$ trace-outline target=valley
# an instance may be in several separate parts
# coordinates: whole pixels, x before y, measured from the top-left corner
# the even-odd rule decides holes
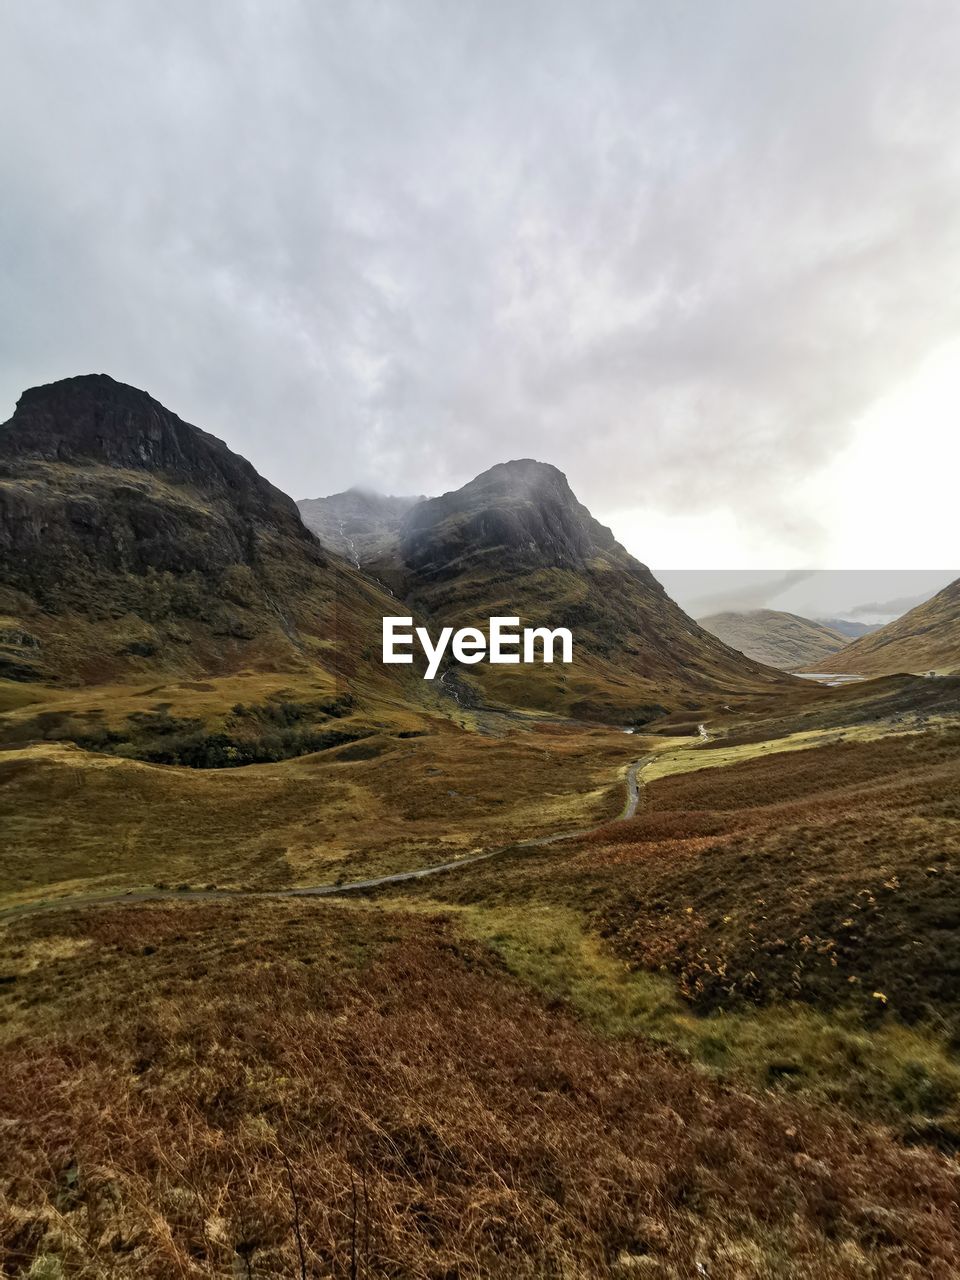
[[[921,671],[933,674],[944,675],[960,670],[960,636],[957,625],[957,617],[960,610],[960,579],[957,579],[935,595],[879,630],[860,637],[837,654],[838,661],[833,665],[837,671],[865,675],[887,674],[897,670]],[[821,663],[816,669],[825,669],[826,663]]]
[[[557,468],[527,459],[499,465],[436,500],[345,494],[311,509],[328,542],[315,540],[292,503],[224,445],[135,389],[99,375],[33,389],[0,433],[0,538],[3,547],[0,790],[5,835],[0,911],[0,1271],[33,1279],[304,1276],[535,1277],[951,1277],[960,1270],[960,679],[946,659],[936,680],[895,667],[840,684],[768,667],[697,625],[579,501]],[[471,665],[442,654],[431,681],[423,653],[408,665],[381,662],[382,619],[405,614],[426,629],[509,615],[530,626],[570,625],[572,663]],[[926,611],[937,643],[953,643],[951,587]],[[841,647],[813,667],[845,673]],[[882,629],[849,645],[889,646]]]
[[[960,1244],[953,1227],[960,1101],[950,929],[960,822],[947,797],[960,794],[960,720],[945,703],[921,732],[870,714],[849,690],[817,690],[766,739],[727,745],[729,740],[644,736],[536,722],[514,733],[546,746],[507,820],[540,832],[441,874],[314,897],[238,878],[238,893],[135,890],[119,901],[86,902],[92,880],[32,887],[21,903],[56,894],[56,909],[4,912],[0,928],[2,1101],[6,1113],[35,1116],[15,1129],[16,1198],[2,1210],[7,1265],[38,1247],[95,1273],[103,1246],[120,1276],[224,1269],[246,1254],[256,1275],[284,1275],[298,1253],[291,1221],[291,1184],[309,1265],[337,1273],[448,1266],[496,1268],[504,1256],[530,1277],[575,1263],[595,1275],[630,1275],[637,1256],[678,1277],[702,1265],[722,1275],[764,1277],[800,1260],[812,1275],[853,1276],[870,1266],[919,1275],[951,1274]],[[463,733],[479,766],[503,782],[517,773],[518,742]],[[316,761],[212,771],[139,764],[148,774],[257,782]],[[591,740],[595,771],[569,792],[559,840],[552,793]],[[144,790],[136,798],[169,839],[177,829]],[[802,721],[835,719],[835,698],[848,702],[844,726],[799,729]],[[733,1177],[751,1207],[731,1218],[726,1194]],[[398,801],[369,789],[370,803],[385,824]],[[202,832],[204,801],[192,796],[189,821]],[[441,730],[442,761],[449,766],[453,736]],[[608,1169],[620,1169],[616,1194],[605,1188]],[[103,808],[102,832],[122,822]],[[897,1222],[878,1242],[877,1220]]]

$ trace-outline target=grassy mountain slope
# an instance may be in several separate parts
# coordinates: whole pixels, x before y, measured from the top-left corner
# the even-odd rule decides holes
[[[878,675],[905,671],[920,672],[931,670],[950,672],[960,671],[960,577],[931,598],[882,628],[853,642],[836,658],[820,664],[819,669],[847,673]]]
[[[77,722],[89,735],[90,720],[72,708],[89,706],[78,690],[0,717],[0,781],[7,809],[4,883],[0,888],[0,909],[21,899],[150,887],[154,884],[276,889],[407,870],[549,832],[576,829],[614,817],[624,805],[619,771],[637,754],[633,740],[620,732],[566,725],[539,725],[502,735],[467,733],[439,717],[409,716],[414,729],[398,729],[398,721],[363,711],[317,726],[331,735],[331,745],[297,757],[230,768],[183,768],[157,762],[152,748],[158,739],[146,739],[146,751],[124,746],[117,752],[75,743]],[[193,712],[206,719],[208,734],[221,707],[257,679],[239,677],[215,689],[188,692]],[[97,687],[98,706],[112,710],[106,723],[120,726],[136,691]],[[145,705],[184,697],[175,685],[155,692]],[[337,734],[355,738],[338,745]]]
[[[697,619],[700,625],[732,648],[759,662],[788,671],[803,670],[842,648],[849,642],[847,637],[821,624],[794,614],[777,610],[762,609],[746,612],[722,612]]]

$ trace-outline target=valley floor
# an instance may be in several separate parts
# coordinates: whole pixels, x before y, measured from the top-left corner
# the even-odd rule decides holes
[[[717,709],[704,742],[673,726],[644,737],[544,720],[465,733],[437,719],[377,725],[339,716],[364,736],[318,753],[239,769],[189,769],[88,750],[69,740],[11,741],[0,760],[14,838],[0,936],[0,1275],[40,1277],[508,1276],[951,1277],[960,1273],[960,701],[955,690],[875,682],[858,690],[801,691],[793,705]],[[496,855],[444,873],[323,899],[278,896],[303,885],[362,879],[496,848]],[[639,761],[636,812],[624,811],[632,762]],[[145,898],[93,904],[85,896],[128,890]],[[229,897],[192,892],[211,883],[235,890]]]

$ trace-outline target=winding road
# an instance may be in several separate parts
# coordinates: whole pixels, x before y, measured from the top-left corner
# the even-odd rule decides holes
[[[285,898],[330,897],[428,877],[469,866],[515,849],[541,847],[582,837],[609,824],[611,819],[592,827],[531,838],[430,866],[350,882],[274,890],[214,889],[147,889],[71,895],[60,899],[29,902],[0,910],[0,923],[28,915],[78,907],[171,900],[181,901],[222,901],[246,898],[264,899]],[[624,808],[614,821],[624,821],[636,815],[641,793],[640,771],[655,757],[649,753],[628,766],[625,782],[627,795]]]

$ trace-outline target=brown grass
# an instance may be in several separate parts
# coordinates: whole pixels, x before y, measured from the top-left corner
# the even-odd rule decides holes
[[[854,1128],[828,1109],[818,1111],[722,1086],[676,1058],[638,1045],[599,1040],[561,1011],[543,1006],[444,920],[335,904],[113,908],[23,921],[8,928],[3,959],[6,1020],[0,1058],[0,1101],[4,1124],[0,1224],[5,1275],[42,1274],[84,1277],[329,1276],[462,1277],[500,1276],[829,1277],[949,1277],[960,1267],[957,1165],[930,1152],[902,1149],[880,1129]]]
[[[821,1008],[850,1004],[873,1014],[894,1013],[909,1020],[933,1016],[950,1022],[960,999],[960,735],[933,731],[925,734],[774,753],[728,767],[664,776],[647,785],[637,818],[598,830],[578,843],[473,868],[444,883],[410,886],[405,892],[459,902],[515,904],[538,900],[577,908],[624,959],[637,966],[674,975],[687,998],[699,1009],[800,999]]]
[[[389,892],[404,899],[455,905],[519,972],[614,1034],[643,1034],[677,1046],[714,1068],[752,1082],[836,1100],[859,1114],[895,1122],[906,1136],[960,1151],[960,1092],[957,1072],[960,876],[960,740],[955,733],[930,730],[924,734],[760,755],[737,765],[664,776],[645,786],[639,816],[565,845],[516,851],[429,882],[409,883]]]
[[[594,837],[593,865],[609,867],[619,880],[619,891],[601,911],[603,932],[635,963],[673,972],[697,1007],[708,1008],[744,999],[763,1003],[798,998],[822,1008],[850,1002],[877,1013],[893,1011],[908,1021],[931,1015],[951,1016],[960,997],[960,863],[960,735],[930,734],[909,739],[845,744],[663,779],[649,786],[648,808],[634,824]]]
[[[586,826],[613,816],[624,803],[617,771],[641,749],[634,738],[610,731],[549,724],[499,737],[465,733],[442,721],[423,719],[419,737],[403,737],[363,720],[371,734],[362,742],[274,764],[223,770],[200,770],[145,764],[51,743],[0,752],[7,843],[4,892],[7,902],[78,891],[134,888],[155,883],[267,888],[329,882],[422,865],[534,835]]]

